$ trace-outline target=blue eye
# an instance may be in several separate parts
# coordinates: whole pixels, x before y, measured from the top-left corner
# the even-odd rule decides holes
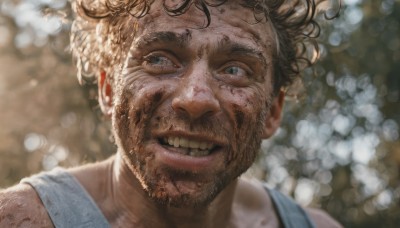
[[[166,53],[158,52],[154,52],[149,54],[143,58],[142,67],[143,65],[144,69],[150,73],[157,74],[169,74],[175,72],[180,68],[177,64],[176,66],[177,59],[172,56]]]
[[[155,56],[150,56],[146,58],[146,63],[152,65],[169,66],[174,66],[174,65],[171,60],[170,61],[167,57],[154,55]]]
[[[248,86],[254,79],[254,71],[247,64],[242,61],[229,61],[219,67],[215,75],[219,80],[229,85],[231,85],[235,87],[239,87]]]
[[[248,74],[245,70],[240,67],[235,66],[232,66],[225,68],[224,73],[227,74],[241,76],[247,76]]]

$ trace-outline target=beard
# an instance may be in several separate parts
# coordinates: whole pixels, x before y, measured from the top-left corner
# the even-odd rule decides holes
[[[123,161],[139,181],[149,197],[159,204],[177,207],[200,207],[208,205],[216,198],[218,194],[251,166],[257,156],[260,146],[264,122],[269,105],[254,104],[258,107],[265,107],[247,115],[239,105],[234,104],[230,106],[231,113],[229,118],[207,117],[193,121],[178,115],[171,109],[160,104],[163,96],[161,89],[145,96],[146,99],[139,99],[129,92],[121,92],[113,113],[113,128],[117,146],[122,156]],[[155,154],[150,148],[151,144],[161,143],[152,137],[151,129],[160,129],[173,130],[178,127],[189,132],[205,132],[215,138],[223,138],[230,143],[220,152],[224,153],[224,163],[222,167],[199,173],[181,170],[161,165],[155,162]]]

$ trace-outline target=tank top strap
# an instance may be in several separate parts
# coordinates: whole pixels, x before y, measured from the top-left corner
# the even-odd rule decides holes
[[[49,172],[43,172],[21,180],[21,183],[25,183],[30,185],[35,189],[46,209],[53,223],[56,228],[73,227],[81,228],[90,227],[103,228],[110,227],[108,222],[94,201],[88,193],[78,181],[78,180],[62,168],[56,168]]]
[[[314,228],[316,227],[313,221],[309,217],[305,210],[299,205],[290,198],[278,191],[267,187],[264,183],[264,187],[269,195],[277,211],[277,213],[282,223],[284,228]]]

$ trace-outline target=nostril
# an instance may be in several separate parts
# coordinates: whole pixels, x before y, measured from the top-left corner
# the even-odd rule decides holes
[[[172,107],[174,111],[182,115],[187,115],[190,119],[195,119],[206,116],[211,116],[217,112],[218,112],[219,108],[219,103],[217,100],[213,99],[187,99],[175,98],[172,102]]]
[[[172,104],[171,104],[173,109],[177,112],[183,112],[185,111],[181,104],[182,102],[180,98],[175,98],[172,100]]]
[[[193,80],[183,81],[185,82],[176,92],[174,97],[172,101],[172,107],[175,112],[185,115],[189,118],[193,120],[204,116],[205,115],[209,116],[219,111],[220,105],[218,100],[212,88],[203,75],[201,78],[197,78],[197,80]]]
[[[188,113],[184,108],[180,107],[176,107],[175,109],[174,107],[175,112],[179,113],[180,114],[188,115]]]
[[[210,110],[205,112],[204,113],[202,116],[202,117],[206,117],[205,118],[213,116],[216,112],[212,111],[214,110]]]

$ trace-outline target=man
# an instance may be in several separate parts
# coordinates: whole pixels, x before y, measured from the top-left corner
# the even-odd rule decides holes
[[[284,90],[297,76],[298,59],[304,57],[296,47],[302,36],[314,23],[315,1],[283,3],[279,1],[138,1],[81,1],[73,2],[77,17],[72,28],[72,49],[77,58],[79,74],[83,75],[87,71],[96,75],[99,89],[99,103],[104,114],[111,117],[114,134],[118,148],[116,155],[105,161],[67,170],[60,169],[22,180],[20,184],[0,193],[0,227],[7,227],[203,227],[314,227],[340,227],[340,225],[323,212],[309,209],[304,210],[277,192],[238,177],[254,162],[262,140],[270,137],[279,126],[284,98]]]

